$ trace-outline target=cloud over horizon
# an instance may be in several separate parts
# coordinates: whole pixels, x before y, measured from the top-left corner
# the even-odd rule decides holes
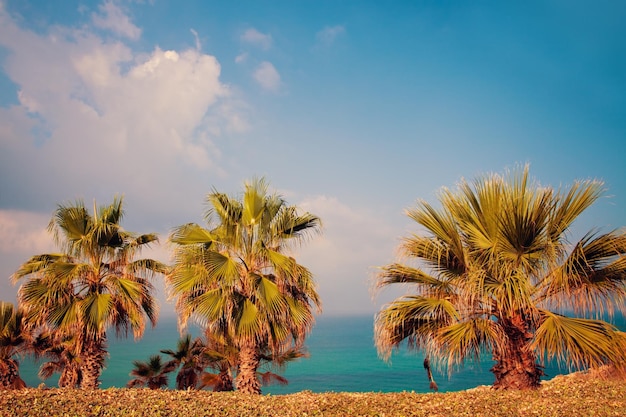
[[[4,69],[17,88],[17,104],[0,108],[1,168],[0,232],[5,240],[0,249],[0,259],[5,268],[14,269],[32,255],[57,250],[45,228],[56,205],[78,199],[106,204],[116,194],[123,194],[131,223],[124,226],[134,231],[160,233],[162,242],[151,251],[159,260],[168,261],[169,253],[165,243],[169,227],[201,218],[202,197],[207,190],[206,175],[225,176],[221,138],[226,132],[245,132],[250,126],[246,116],[247,102],[235,94],[231,86],[221,81],[222,69],[217,57],[201,52],[197,33],[193,30],[195,49],[162,49],[156,44],[151,51],[137,50],[126,40],[138,40],[142,32],[115,2],[105,1],[91,14],[94,28],[110,31],[121,38],[107,37],[88,27],[51,26],[47,32],[38,33],[22,27],[4,9],[0,9],[0,46],[7,50]],[[324,219],[328,233],[318,237],[301,250],[304,264],[314,270],[330,312],[345,312],[352,308],[337,298],[336,288],[351,292],[365,310],[370,309],[366,268],[359,272],[359,288],[355,290],[353,281],[339,277],[351,274],[374,253],[369,249],[345,262],[338,255],[358,230],[368,241],[379,240],[383,232],[365,227],[370,220],[333,197],[317,196],[303,203]],[[270,61],[260,61],[252,77],[265,92],[278,93],[282,86],[281,75]],[[266,51],[271,45],[271,37],[250,28],[241,39]],[[7,282],[1,282],[2,293],[13,293],[17,290]],[[40,68],[46,68],[45,78],[41,76]],[[173,307],[164,303],[165,312]],[[371,232],[379,237],[367,237]]]
[[[417,198],[436,202],[436,189],[485,172],[496,172],[526,161],[540,182],[556,185],[583,178],[603,178],[613,196],[580,222],[583,229],[624,226],[626,199],[624,94],[617,86],[624,85],[623,58],[626,50],[623,7],[611,4],[596,9],[571,4],[521,6],[509,1],[498,7],[475,3],[461,8],[445,3],[383,5],[374,3],[358,7],[346,2],[284,2],[279,11],[267,6],[243,7],[235,2],[114,0],[72,0],[61,2],[0,0],[0,235],[0,273],[7,278],[28,256],[50,249],[51,239],[44,230],[57,204],[81,200],[106,204],[116,195],[123,195],[127,215],[122,226],[138,233],[159,232],[162,245],[154,248],[158,257],[167,257],[166,237],[172,227],[189,222],[201,222],[206,194],[213,187],[225,193],[239,193],[245,179],[261,175],[283,190],[290,204],[301,205],[322,218],[325,231],[297,252],[319,281],[326,313],[353,314],[375,310],[368,290],[374,267],[392,261],[399,238],[416,227],[401,212]],[[3,297],[12,297],[16,290],[6,279],[0,285]]]

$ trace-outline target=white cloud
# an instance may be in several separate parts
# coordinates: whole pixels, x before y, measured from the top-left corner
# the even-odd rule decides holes
[[[319,292],[324,304],[331,307],[323,312],[330,315],[339,314],[361,314],[374,311],[378,300],[374,299],[370,290],[375,272],[375,267],[389,263],[393,255],[396,242],[389,241],[389,236],[394,234],[394,227],[383,221],[374,213],[362,208],[351,207],[335,197],[315,196],[296,204],[303,210],[319,216],[323,223],[323,232],[321,236],[315,236],[310,241],[297,251],[296,259],[312,271],[319,286]]]
[[[281,85],[281,79],[280,75],[274,66],[270,62],[264,61],[257,68],[253,73],[253,77],[262,88],[268,91],[274,92],[278,91]]]
[[[27,253],[27,256],[51,251],[54,247],[51,236],[47,231],[46,228],[51,216],[42,214],[17,210],[0,210],[0,252],[7,253]]]
[[[193,34],[195,42],[195,46],[196,50],[200,51],[202,46],[201,42],[200,41],[199,36],[196,30],[192,29],[190,29],[190,32]]]
[[[337,25],[335,26],[326,26],[316,34],[317,41],[323,45],[328,46],[334,43],[335,39],[339,36],[345,33],[345,26]]]
[[[248,53],[246,52],[239,54],[235,59],[235,63],[242,63],[246,61],[248,57]]]
[[[5,74],[16,84],[19,91],[19,105],[0,109],[0,188],[0,207],[7,207],[10,200],[28,200],[32,207],[46,201],[58,202],[77,197],[108,199],[116,193],[143,195],[142,209],[167,215],[169,206],[173,206],[198,183],[206,184],[207,172],[223,176],[224,170],[219,166],[221,155],[219,141],[224,132],[241,132],[247,128],[246,116],[240,111],[244,106],[220,80],[221,68],[215,57],[195,49],[162,51],[158,46],[148,52],[136,52],[123,41],[106,39],[86,28],[53,27],[48,33],[40,34],[22,28],[0,8],[0,45],[6,52],[4,63]],[[111,3],[104,3],[103,10],[119,10]],[[151,204],[151,199],[162,200],[159,204]],[[170,194],[163,200],[165,189]]]
[[[95,26],[99,28],[109,30],[121,36],[134,40],[138,39],[141,35],[141,29],[140,29],[132,23],[130,17],[126,15],[119,5],[110,0],[109,0],[98,6],[99,13],[92,13],[92,21]]]
[[[272,44],[272,37],[268,34],[264,34],[253,28],[249,28],[240,37],[241,41],[261,48],[265,50],[270,48]]]

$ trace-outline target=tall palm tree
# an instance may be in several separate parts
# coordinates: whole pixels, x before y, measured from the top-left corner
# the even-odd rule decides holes
[[[67,205],[59,205],[50,221],[48,229],[63,252],[32,256],[13,275],[13,282],[26,278],[19,290],[19,300],[25,311],[25,318],[36,325],[47,326],[64,336],[76,335],[82,376],[81,387],[89,389],[97,388],[107,353],[106,342],[106,330],[113,328],[119,336],[126,335],[131,331],[137,339],[143,334],[147,318],[154,325],[157,319],[157,307],[150,280],[155,274],[165,272],[165,265],[150,259],[134,259],[142,248],[159,239],[155,234],[138,235],[124,230],[120,224],[123,214],[121,197],[115,197],[112,204],[97,208],[95,204],[91,215],[82,201]]]
[[[173,358],[166,364],[174,369],[180,368],[176,377],[176,388],[181,390],[190,389],[196,389],[201,375],[206,365],[203,355],[206,347],[201,338],[192,339],[190,334],[187,334],[177,342],[177,351],[169,350],[161,350],[161,353],[171,356]]]
[[[620,232],[588,233],[572,244],[568,239],[573,222],[602,195],[602,183],[595,181],[581,181],[564,190],[543,187],[530,181],[527,166],[508,175],[489,175],[471,182],[461,181],[457,193],[444,188],[440,195],[440,210],[423,201],[406,214],[426,230],[426,235],[412,235],[404,239],[401,249],[411,263],[395,263],[382,267],[377,282],[378,288],[398,283],[414,285],[415,293],[398,298],[381,309],[376,318],[376,343],[381,356],[388,358],[393,348],[408,340],[409,346],[424,349],[427,355],[449,365],[449,370],[471,358],[478,358],[483,351],[491,351],[494,363],[495,388],[532,388],[539,387],[545,361],[555,359],[577,369],[612,363],[622,367],[626,366],[626,338],[613,326],[599,319],[602,313],[626,310],[626,235]]]
[[[147,387],[153,390],[159,389],[168,385],[168,379],[167,374],[175,369],[175,365],[170,362],[164,364],[160,355],[152,355],[147,362],[137,361],[133,361],[134,368],[129,374],[134,377],[127,384],[127,388],[142,387]]]
[[[234,341],[239,355],[236,383],[238,391],[260,394],[260,384],[257,375],[261,351],[264,346],[277,353],[302,344],[314,321],[312,309],[321,305],[310,271],[284,252],[290,243],[301,243],[311,232],[320,231],[320,218],[308,213],[300,214],[295,206],[290,206],[277,194],[268,194],[268,185],[262,178],[245,184],[243,196],[239,199],[230,197],[215,190],[208,195],[209,209],[205,217],[208,229],[195,224],[188,224],[174,228],[169,240],[176,245],[174,270],[166,277],[170,290],[177,299],[177,309],[184,324],[192,315],[212,333],[223,334]]]
[[[13,304],[8,302],[0,301],[0,389],[20,389],[27,386],[20,376],[19,371],[19,363],[17,358],[19,355],[24,354],[28,351],[28,338],[23,321],[23,315],[21,311],[14,308]]]

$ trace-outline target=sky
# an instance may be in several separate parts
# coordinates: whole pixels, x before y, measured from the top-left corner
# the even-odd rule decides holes
[[[82,199],[87,205],[111,203],[115,195],[124,195],[124,229],[140,233],[158,232],[161,243],[142,255],[170,262],[167,236],[173,227],[190,222],[202,223],[206,195],[214,189],[236,196],[246,180],[263,176],[286,201],[321,217],[324,231],[293,252],[297,259],[314,273],[325,316],[371,314],[407,289],[372,293],[376,268],[397,260],[400,239],[419,230],[404,212],[422,199],[436,205],[440,187],[454,188],[459,181],[529,163],[531,176],[545,186],[566,187],[578,179],[603,179],[606,195],[582,216],[572,231],[580,236],[589,229],[609,231],[626,225],[626,1],[311,1],[179,1],[0,0],[0,300],[14,301],[17,290],[8,277],[30,256],[57,250],[45,229],[57,205]],[[175,314],[161,279],[156,282],[162,315]]]

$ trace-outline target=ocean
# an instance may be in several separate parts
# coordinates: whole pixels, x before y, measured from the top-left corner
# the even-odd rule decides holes
[[[429,382],[423,367],[423,354],[403,348],[393,354],[389,363],[378,358],[373,339],[373,316],[343,317],[328,317],[322,316],[317,318],[316,324],[308,338],[306,344],[310,357],[291,362],[280,374],[289,380],[288,385],[271,385],[262,387],[264,394],[288,394],[307,390],[313,392],[429,392]],[[101,378],[102,388],[115,387],[124,387],[130,378],[129,374],[134,360],[146,361],[150,355],[159,354],[161,349],[175,349],[179,336],[175,317],[162,317],[154,329],[148,328],[141,340],[109,338],[109,358]],[[493,364],[488,354],[479,363],[469,362],[449,376],[447,371],[434,370],[434,377],[441,392],[458,391],[493,383],[495,377],[488,371]],[[43,382],[37,376],[38,363],[25,358],[21,362],[20,373],[28,386],[37,386]],[[567,367],[560,368],[555,364],[548,364],[545,370],[547,379],[568,372]],[[622,330],[626,330],[626,322],[622,316],[613,321]],[[44,381],[47,386],[56,386],[58,376]],[[170,387],[175,382],[175,374],[170,374]],[[199,329],[192,327],[191,334],[199,334]]]

